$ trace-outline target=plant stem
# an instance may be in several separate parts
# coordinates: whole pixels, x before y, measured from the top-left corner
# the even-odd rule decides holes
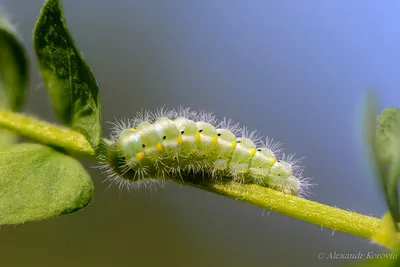
[[[379,229],[379,219],[329,206],[302,198],[280,192],[276,190],[252,184],[242,184],[235,182],[224,183],[212,182],[213,183],[191,184],[191,185],[208,191],[249,203],[256,206],[302,220],[311,223],[338,231],[345,232],[365,238],[371,238]]]
[[[68,128],[41,121],[25,115],[0,109],[0,127],[16,132],[21,135],[44,144],[62,148],[72,153],[76,153],[91,156],[95,156],[95,151],[84,137],[84,136]]]
[[[329,206],[292,195],[282,193],[278,191],[264,187],[252,184],[242,184],[234,182],[220,182],[216,181],[210,182],[206,181],[198,184],[190,183],[183,183],[186,185],[195,187],[246,202],[259,207],[281,213],[307,222],[338,231],[344,232],[366,238],[370,238],[379,231],[380,225],[380,219]],[[64,149],[69,152],[83,154],[95,158],[95,152],[90,145],[82,135],[70,129],[41,121],[25,115],[6,111],[0,109],[0,127],[14,131],[26,137],[42,143],[59,147]]]

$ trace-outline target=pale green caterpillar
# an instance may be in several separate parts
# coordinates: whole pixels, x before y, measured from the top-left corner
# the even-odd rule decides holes
[[[288,194],[301,195],[307,194],[310,184],[308,179],[302,177],[302,170],[296,165],[300,160],[293,160],[293,156],[286,157],[281,155],[280,143],[273,144],[272,140],[267,139],[265,143],[260,142],[260,137],[253,132],[249,132],[246,128],[240,128],[230,120],[225,119],[218,123],[213,115],[203,112],[198,114],[190,109],[179,108],[177,111],[160,109],[156,113],[148,112],[139,113],[133,120],[121,121],[114,123],[114,130],[112,134],[112,144],[109,150],[104,166],[109,174],[109,179],[122,187],[129,186],[151,185],[155,182],[163,181],[165,177],[180,179],[184,181],[192,176],[200,176],[204,179],[231,179],[240,183],[254,183],[275,189]]]

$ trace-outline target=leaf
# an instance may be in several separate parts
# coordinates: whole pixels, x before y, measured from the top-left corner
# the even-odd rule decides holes
[[[389,203],[389,209],[395,222],[399,222],[398,186],[398,182],[400,175],[400,110],[396,108],[387,108],[382,113],[379,118],[376,133],[376,141],[377,151],[382,165],[388,165],[386,168],[385,189]],[[398,229],[397,224],[395,229]]]
[[[0,225],[11,224],[19,224],[24,222],[49,218],[73,212],[83,208],[90,202],[92,195],[93,187],[91,179],[80,163],[71,157],[56,151],[49,147],[37,144],[24,143],[10,146],[4,151],[0,152]]]
[[[378,119],[378,123],[376,127],[376,137],[377,149],[378,155],[382,161],[388,164],[392,163],[394,155],[397,152],[395,147],[393,147],[393,139],[395,139],[395,134],[399,131],[400,117],[400,110],[395,107],[387,107],[381,114]]]
[[[25,101],[28,89],[29,69],[28,59],[25,50],[24,46],[18,37],[15,30],[2,13],[0,11],[0,108],[3,109],[15,111],[20,111]],[[16,138],[15,134],[4,130],[0,130],[0,147],[14,142]]]
[[[47,0],[43,6],[34,30],[34,44],[36,55],[38,59],[40,70],[57,115],[64,124],[83,134],[87,140],[91,143],[92,147],[96,147],[100,143],[101,131],[100,106],[97,83],[89,67],[76,47],[68,30],[62,9],[61,0]]]
[[[395,248],[399,243],[399,238],[398,238],[396,230],[393,223],[393,220],[390,213],[386,213],[381,220],[380,227],[378,231],[371,238],[372,241],[380,245],[382,245],[391,248]]]
[[[397,232],[399,229],[398,223],[399,217],[398,190],[398,181],[400,174],[400,113],[398,109],[394,108],[388,108],[382,113],[378,120],[378,124],[376,125],[377,104],[376,98],[369,94],[365,111],[365,126],[366,138],[370,149],[373,165],[385,195],[386,201],[393,220],[393,225]]]

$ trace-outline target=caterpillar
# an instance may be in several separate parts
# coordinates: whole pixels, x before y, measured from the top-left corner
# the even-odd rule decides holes
[[[219,122],[213,114],[202,111],[198,113],[188,108],[181,107],[175,110],[159,109],[155,112],[149,111],[138,112],[135,118],[121,120],[114,122],[111,134],[111,144],[106,157],[101,159],[102,167],[108,175],[107,179],[121,187],[138,187],[151,185],[164,181],[166,177],[184,181],[190,177],[200,176],[204,179],[226,179],[241,183],[253,183],[278,190],[284,193],[302,196],[309,194],[309,179],[302,176],[303,169],[297,164],[302,160],[294,158],[294,154],[287,156],[282,152],[281,143],[277,143],[267,137],[265,141],[261,141],[262,137],[254,131],[250,131],[229,119],[224,118]]]

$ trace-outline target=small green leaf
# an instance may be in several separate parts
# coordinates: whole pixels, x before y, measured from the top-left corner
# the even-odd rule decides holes
[[[54,107],[58,116],[64,124],[83,134],[94,148],[100,143],[101,131],[100,106],[97,83],[89,67],[76,47],[68,30],[62,9],[61,0],[47,0],[43,6],[34,30],[34,45],[40,68],[46,86]]]
[[[389,107],[384,110],[381,114],[378,119],[378,123],[376,129],[376,135],[377,151],[380,158],[382,162],[389,164],[393,162],[393,158],[397,152],[395,147],[393,147],[393,139],[397,138],[394,136],[399,129],[398,129],[400,122],[400,110],[395,107]]]
[[[15,111],[20,111],[25,101],[28,87],[29,73],[28,69],[29,65],[24,46],[18,37],[15,30],[2,13],[0,11],[0,108],[3,109]],[[0,147],[14,142],[16,138],[14,134],[4,130],[0,130]]]
[[[4,151],[0,152],[0,225],[13,224],[18,224],[24,222],[49,218],[64,214],[70,213],[83,208],[90,202],[92,195],[93,187],[91,179],[80,163],[71,157],[56,151],[49,147],[37,144],[22,143],[10,146]]]
[[[396,108],[387,108],[382,113],[379,118],[376,133],[376,145],[378,154],[383,165],[387,165],[386,186],[386,191],[389,201],[389,208],[396,223],[399,222],[398,186],[398,182],[400,175],[400,110]]]
[[[378,124],[376,124],[377,104],[376,98],[369,96],[367,102],[365,114],[366,121],[365,123],[367,140],[373,161],[374,169],[380,180],[380,184],[384,192],[389,211],[390,211],[396,231],[399,230],[398,224],[399,220],[398,187],[398,181],[400,174],[400,113],[398,109],[394,108],[388,108],[382,113],[378,120]]]

